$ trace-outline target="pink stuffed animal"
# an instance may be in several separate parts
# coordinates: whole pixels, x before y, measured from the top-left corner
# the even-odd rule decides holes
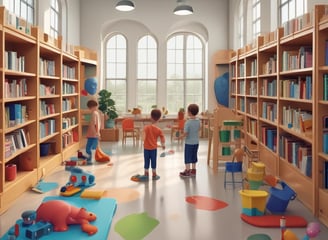
[[[90,235],[95,234],[98,230],[96,226],[89,224],[89,222],[96,220],[96,215],[88,211],[84,208],[78,208],[69,204],[64,201],[58,200],[50,200],[52,201],[45,202],[40,205],[36,212],[36,222],[41,221],[50,222],[54,227],[54,231],[68,231],[68,225],[75,224],[80,224],[82,230]]]

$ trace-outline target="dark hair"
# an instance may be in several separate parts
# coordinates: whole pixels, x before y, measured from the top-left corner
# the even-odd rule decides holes
[[[92,99],[87,102],[87,107],[90,108],[98,106],[98,102],[94,100],[92,100]]]
[[[198,114],[199,110],[199,108],[197,104],[190,104],[188,107],[188,111],[194,116],[196,116]]]
[[[160,110],[158,109],[153,109],[151,112],[151,117],[154,121],[158,121],[161,117],[162,114]]]

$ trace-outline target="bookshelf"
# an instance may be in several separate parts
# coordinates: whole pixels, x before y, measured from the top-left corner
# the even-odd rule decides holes
[[[64,44],[61,38],[54,39],[44,33],[37,27],[32,27],[17,18],[11,18],[9,14],[4,7],[0,7],[0,50],[2,57],[0,61],[0,71],[2,82],[0,86],[0,150],[1,154],[0,161],[0,213],[8,209],[18,196],[35,185],[43,175],[47,174],[69,157],[75,155],[80,146],[81,135],[80,128],[80,79],[80,68],[84,63],[79,56],[87,54],[85,49],[75,51],[74,47]],[[16,177],[9,179],[6,176],[7,167],[15,164],[17,168]],[[64,135],[69,135],[72,141],[65,143]],[[96,65],[96,57],[92,64]]]
[[[312,12],[286,23],[283,27],[257,38],[255,43],[235,51],[230,60],[231,87],[237,91],[230,91],[234,109],[241,115],[245,117],[245,132],[244,136],[245,144],[256,148],[259,153],[259,158],[266,166],[266,173],[278,176],[289,184],[297,193],[299,200],[328,226],[328,208],[325,204],[328,200],[328,144],[324,138],[328,124],[328,109],[328,91],[325,93],[325,76],[328,85],[328,29],[328,5],[317,5]]]
[[[316,66],[315,72],[315,76],[318,81],[318,86],[315,91],[315,93],[317,104],[317,118],[315,123],[317,127],[317,132],[315,141],[317,142],[316,148],[317,156],[317,160],[315,163],[315,167],[317,175],[316,178],[316,186],[318,189],[318,195],[317,212],[319,219],[327,225],[328,225],[328,208],[327,204],[328,198],[328,153],[327,151],[328,143],[326,138],[327,134],[327,126],[326,117],[328,114],[328,100],[326,95],[328,88],[327,84],[328,64],[328,6],[316,9],[318,17],[315,24],[315,33],[317,37],[314,44],[318,47],[315,50],[315,62]]]

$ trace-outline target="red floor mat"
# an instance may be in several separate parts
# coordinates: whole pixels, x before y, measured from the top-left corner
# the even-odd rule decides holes
[[[274,215],[254,216],[248,216],[244,214],[241,214],[241,216],[242,220],[251,225],[259,227],[275,227],[279,228],[280,226],[280,220],[282,216],[280,215]],[[283,216],[286,218],[286,227],[290,228],[305,227],[307,226],[307,221],[303,218],[304,217],[292,215],[294,216],[287,216]]]

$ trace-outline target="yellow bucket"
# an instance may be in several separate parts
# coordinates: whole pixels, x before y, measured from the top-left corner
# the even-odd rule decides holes
[[[260,172],[264,173],[265,171],[265,165],[263,163],[259,162],[252,162],[252,168],[253,172]]]
[[[247,178],[248,180],[257,181],[262,181],[264,177],[264,172],[257,172],[253,171],[253,169],[251,168],[249,169],[247,169]]]
[[[247,215],[252,215],[250,216],[259,215],[263,215],[266,207],[266,202],[268,194],[266,191],[256,190],[240,190],[239,192],[241,196],[243,212]]]

